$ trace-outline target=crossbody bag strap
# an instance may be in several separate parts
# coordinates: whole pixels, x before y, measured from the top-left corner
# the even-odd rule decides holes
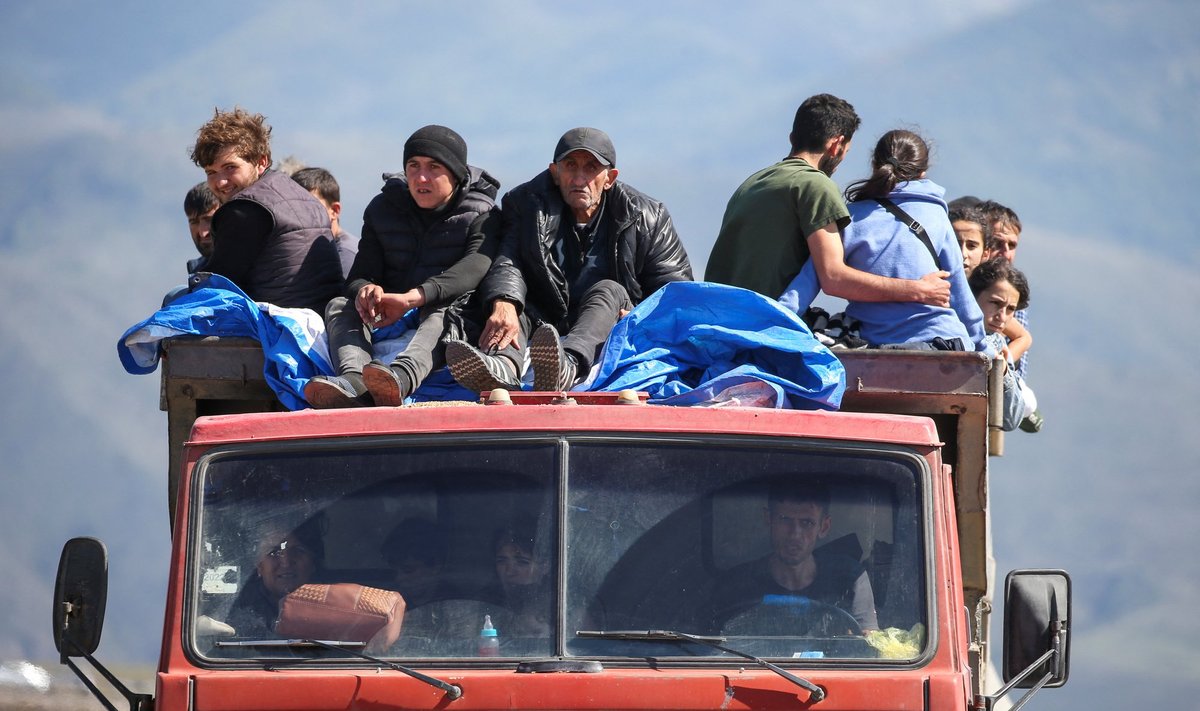
[[[941,268],[938,256],[929,236],[921,224],[888,198],[873,198],[902,223],[906,225],[908,229],[920,239],[929,252],[934,262],[935,267]]]

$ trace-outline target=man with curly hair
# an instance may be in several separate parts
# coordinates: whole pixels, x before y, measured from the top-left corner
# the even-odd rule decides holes
[[[285,307],[304,307],[322,313],[326,303],[342,289],[341,267],[327,212],[317,199],[286,175],[271,168],[270,129],[263,116],[236,107],[231,111],[215,110],[214,117],[200,128],[190,154],[194,163],[205,170],[208,184],[220,204],[212,220],[213,252],[205,270],[229,278],[253,299]]]

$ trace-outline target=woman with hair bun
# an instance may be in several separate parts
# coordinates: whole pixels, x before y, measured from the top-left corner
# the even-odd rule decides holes
[[[861,337],[872,347],[973,351],[985,348],[982,315],[967,283],[961,249],[949,219],[943,188],[926,177],[929,165],[929,150],[925,140],[911,130],[897,129],[886,132],[876,143],[871,160],[872,173],[868,178],[852,183],[845,192],[852,223],[843,231],[844,261],[848,266],[877,275],[902,279],[916,279],[938,270],[951,282],[951,306],[939,307],[913,302],[848,302],[846,315],[861,322]],[[801,297],[785,295],[781,300],[802,312],[816,292],[804,273],[812,270],[811,262],[791,286]]]

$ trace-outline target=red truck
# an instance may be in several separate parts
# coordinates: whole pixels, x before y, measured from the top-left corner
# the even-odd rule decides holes
[[[107,561],[101,542],[75,538],[64,547],[55,594],[54,638],[63,660],[103,699],[76,660],[82,657],[117,685],[131,709],[169,711],[370,709],[989,709],[1013,688],[1036,689],[1065,684],[1069,670],[1070,580],[1062,571],[1014,571],[1006,577],[1002,653],[1005,687],[986,694],[992,581],[987,498],[988,453],[1003,441],[989,426],[989,395],[999,385],[982,355],[863,351],[843,354],[849,382],[841,412],[810,412],[738,406],[680,408],[648,405],[638,393],[493,393],[488,402],[332,411],[209,413],[270,408],[271,395],[255,375],[262,356],[243,341],[181,340],[166,342],[162,394],[172,430],[173,545],[161,653],[153,697],[130,692],[93,658],[103,622]],[[815,561],[815,581],[799,595],[778,584],[773,565],[788,558]]]

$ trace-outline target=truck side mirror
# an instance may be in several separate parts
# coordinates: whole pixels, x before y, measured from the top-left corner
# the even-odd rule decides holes
[[[97,538],[81,537],[68,540],[64,546],[60,559],[55,586],[53,616],[53,637],[56,648],[62,657],[85,656],[93,654],[99,644],[106,605],[108,573],[108,560],[106,546]]]
[[[1069,661],[1071,584],[1069,575],[1063,570],[1014,570],[1006,577],[1003,652],[1003,676],[1006,683],[1013,681],[1016,688],[1059,687],[1066,683],[1069,671]]]

